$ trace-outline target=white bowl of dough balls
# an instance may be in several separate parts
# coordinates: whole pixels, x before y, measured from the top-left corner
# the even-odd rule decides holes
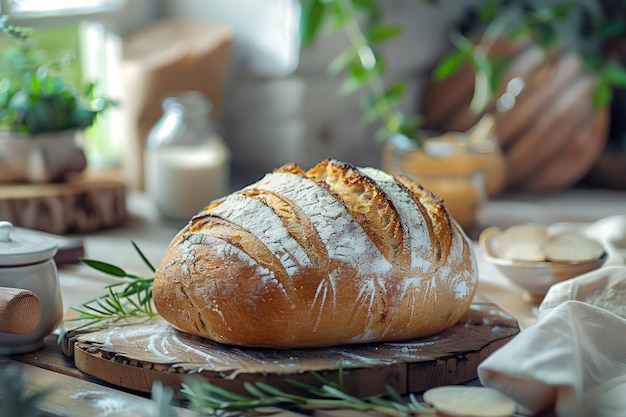
[[[564,232],[552,233],[547,226],[533,223],[523,223],[503,230],[493,227],[483,230],[478,240],[486,259],[498,269],[505,277],[524,290],[523,296],[526,301],[539,304],[552,285],[594,270],[602,266],[607,258],[607,252],[600,243],[585,235],[578,232]]]

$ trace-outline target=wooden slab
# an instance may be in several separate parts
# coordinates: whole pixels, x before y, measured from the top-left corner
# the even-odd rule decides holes
[[[79,233],[90,232],[123,224],[127,217],[126,200],[126,187],[120,169],[103,169],[90,168],[81,173],[69,176],[66,182],[42,184],[8,184],[0,185],[0,219],[12,222],[14,225],[56,234]]]
[[[285,377],[315,384],[311,371],[316,371],[332,380],[336,380],[341,365],[344,371],[344,384],[353,394],[363,396],[386,393],[385,384],[393,386],[399,393],[420,392],[435,386],[463,383],[476,378],[478,365],[488,356],[507,342],[520,331],[515,319],[493,304],[487,303],[474,303],[463,318],[453,327],[433,336],[401,342],[341,346],[332,348],[283,350],[234,347],[211,342],[176,330],[161,318],[145,321],[137,321],[69,332],[64,336],[64,353],[73,358],[77,368],[90,375],[120,387],[150,393],[153,381],[159,380],[177,390],[184,381],[192,375],[201,377],[210,382],[236,392],[244,393],[243,386],[244,381],[262,381],[293,392],[293,386],[284,382]]]
[[[128,393],[40,368],[35,366],[17,362],[11,362],[24,372],[27,381],[26,385],[28,390],[32,392],[44,389],[54,389],[37,404],[37,409],[43,411],[46,416],[81,417],[98,417],[118,415],[123,410],[124,417],[145,417],[152,416],[153,403],[150,399]],[[195,417],[198,413],[179,407],[174,407],[173,410],[178,417]]]

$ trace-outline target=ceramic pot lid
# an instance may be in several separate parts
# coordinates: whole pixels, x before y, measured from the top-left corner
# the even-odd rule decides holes
[[[51,258],[56,254],[58,245],[57,241],[33,230],[15,228],[12,223],[5,221],[0,221],[0,267],[7,266],[15,266],[39,263],[47,260]]]

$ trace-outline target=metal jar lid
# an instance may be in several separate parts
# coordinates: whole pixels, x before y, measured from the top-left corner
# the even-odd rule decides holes
[[[5,221],[0,221],[0,267],[7,266],[15,266],[33,264],[42,262],[52,258],[57,253],[58,244],[56,240],[32,230],[15,228],[12,223]]]

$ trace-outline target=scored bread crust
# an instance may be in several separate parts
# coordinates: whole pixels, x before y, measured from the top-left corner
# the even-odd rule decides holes
[[[334,160],[326,160],[306,172],[294,164],[285,165],[253,184],[211,204],[193,218],[174,238],[157,268],[153,289],[153,300],[160,315],[180,330],[222,343],[244,346],[281,348],[318,347],[346,344],[399,340],[431,335],[455,324],[467,309],[476,291],[477,267],[470,241],[457,223],[450,218],[441,199],[404,177],[393,176],[373,168],[360,168]]]

